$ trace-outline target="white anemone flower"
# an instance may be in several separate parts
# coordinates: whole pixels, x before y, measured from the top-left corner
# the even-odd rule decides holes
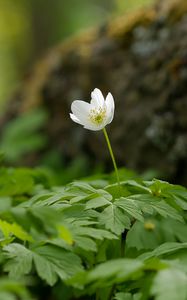
[[[92,90],[91,97],[91,101],[92,102],[88,103],[84,101],[78,100],[73,101],[71,108],[72,113],[70,113],[70,116],[73,121],[79,124],[85,126],[83,127],[90,130],[97,131],[103,129],[106,125],[111,123],[113,119],[115,106],[114,105],[114,101],[113,97],[111,93],[108,93],[108,94],[105,100],[102,93],[98,88],[95,88],[93,92]]]

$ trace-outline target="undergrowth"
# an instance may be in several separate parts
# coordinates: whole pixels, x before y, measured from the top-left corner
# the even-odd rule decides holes
[[[125,171],[120,171],[121,189],[120,194],[113,174],[94,177],[72,182],[63,186],[54,186],[48,175],[43,171],[38,169],[16,168],[1,168],[0,175],[0,300],[36,300],[40,299],[51,300],[88,299],[107,300],[111,299],[120,300],[144,300],[148,299],[165,300],[187,300],[187,236],[186,231],[187,189],[181,186],[171,184],[157,179],[149,180],[126,178]]]

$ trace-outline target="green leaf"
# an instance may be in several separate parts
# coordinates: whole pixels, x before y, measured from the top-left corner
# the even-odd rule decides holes
[[[101,264],[95,267],[95,269],[91,270],[88,274],[86,280],[86,284],[95,282],[95,285],[99,287],[107,286],[112,283],[118,283],[126,281],[124,280],[129,280],[133,275],[141,270],[142,270],[143,264],[141,261],[134,259],[117,259],[109,261],[108,261]]]
[[[187,210],[187,189],[181,186],[170,184],[167,182],[156,179],[154,179],[154,180],[150,182],[146,182],[146,185],[148,185],[153,195],[156,195],[165,200],[167,203],[175,208],[179,207],[185,210]]]
[[[141,297],[140,293],[138,296],[136,293],[136,296],[134,296],[130,293],[128,293],[118,292],[117,294],[116,292],[114,299],[117,300],[140,300],[140,295]]]
[[[52,245],[48,245],[40,247],[39,247],[35,249],[33,256],[34,261],[37,272],[39,276],[43,279],[50,285],[54,285],[57,280],[58,276],[62,279],[60,280],[65,280],[69,278],[82,270],[81,262],[80,258],[76,255],[72,253],[65,251],[62,249],[58,247],[56,247]]]
[[[0,246],[3,247],[11,243],[14,239],[14,237],[9,237],[11,238],[0,238]]]
[[[9,292],[4,291],[0,291],[0,299],[7,300],[17,300],[17,299],[16,295],[13,294]]]
[[[20,195],[25,193],[29,193],[33,190],[34,182],[33,178],[29,169],[1,169],[0,174],[0,196],[9,196]]]
[[[186,273],[187,275],[187,252],[185,248],[184,249],[180,249],[176,252],[170,253],[172,254],[167,255],[166,259],[170,266],[178,269]]]
[[[31,270],[33,260],[38,274],[38,275],[50,285],[54,285],[59,276],[63,280],[67,279],[74,275],[82,270],[81,262],[80,258],[76,255],[70,252],[68,252],[59,247],[53,245],[49,245],[38,247],[32,250],[30,250],[19,244],[14,243],[3,248],[9,261],[4,265],[4,270],[7,271],[12,278],[17,278],[21,277],[26,274],[28,274]]]
[[[3,250],[5,251],[6,255],[9,260],[5,265],[4,267],[4,271],[9,272],[9,276],[12,278],[17,279],[30,272],[32,267],[32,253],[28,249],[21,245],[16,243],[14,243],[4,247]]]
[[[87,201],[86,205],[86,209],[94,209],[92,208],[96,209],[96,208],[105,206],[109,204],[109,202],[106,198],[99,196],[97,197],[95,197],[95,198],[88,201]]]
[[[114,299],[117,300],[133,300],[132,294],[128,293],[118,292],[117,294],[116,292]]]
[[[99,221],[101,225],[104,225],[106,229],[110,230],[118,235],[123,232],[125,228],[129,229],[130,227],[130,220],[128,216],[124,214],[122,210],[115,205],[116,204],[111,203],[108,207],[106,207],[100,215],[99,217]]]
[[[153,249],[159,245],[162,241],[162,239],[159,232],[157,231],[157,227],[153,230],[146,230],[145,226],[146,225],[138,221],[136,221],[128,232],[126,241],[127,245],[128,248],[132,248],[134,247],[139,250],[146,249]],[[155,223],[156,222],[153,223],[152,221],[153,227]]]
[[[79,195],[81,191],[82,193],[82,195],[86,195],[87,193],[87,195],[93,193],[95,193],[97,190],[90,185],[89,183],[82,181],[74,181],[74,182],[68,185],[67,190],[67,191],[71,192],[70,191],[78,192]]]
[[[139,258],[147,259],[155,256],[156,257],[173,253],[181,249],[187,249],[187,243],[169,243],[169,242],[161,245],[151,252],[146,253],[141,255]]]
[[[184,223],[180,222],[170,219],[163,219],[160,223],[162,230],[163,234],[170,239],[167,240],[169,241],[174,241],[187,242],[187,225]]]
[[[73,220],[84,220],[97,219],[99,215],[99,213],[97,211],[93,210],[85,210],[85,204],[74,204],[74,205],[67,207],[62,207],[63,211],[63,216],[64,214],[65,218]]]
[[[10,196],[9,198],[8,196],[6,197],[0,197],[0,211],[1,213],[5,211],[10,210],[12,204],[12,200]]]
[[[90,271],[81,272],[77,274],[69,280],[68,279],[68,283],[76,287],[81,288],[88,286],[91,293],[99,288],[111,287],[115,284],[121,283],[127,281],[131,279],[138,278],[142,274],[143,266],[144,266],[142,261],[134,259],[122,259],[114,259],[100,264]]]
[[[150,193],[150,188],[146,186],[144,182],[140,180],[137,181],[133,180],[127,180],[123,182],[122,181],[122,185],[125,185],[129,190],[130,188],[131,193],[135,193],[133,194],[140,193]]]
[[[85,236],[100,240],[107,239],[117,239],[116,235],[113,234],[108,231],[102,229],[87,227],[81,227],[77,228],[74,228],[73,231],[73,235],[76,236]]]
[[[80,202],[82,202],[86,204],[86,209],[89,209],[101,207],[109,204],[112,199],[112,197],[109,193],[104,190],[100,189],[97,190],[92,187],[91,188],[88,184],[84,185],[81,184],[81,187],[80,192],[70,199],[70,203],[72,204]]]
[[[29,293],[22,282],[10,279],[11,278],[5,277],[1,277],[0,280],[0,299],[5,300],[17,300],[18,298],[21,300],[31,300],[31,297]]]
[[[97,246],[95,241],[88,237],[80,236],[75,236],[74,239],[75,245],[87,251],[91,251],[96,252],[97,250]]]
[[[154,295],[156,300],[167,300],[165,299],[174,300],[186,300],[187,298],[187,275],[183,272],[179,270],[173,269],[167,269],[165,270],[159,271],[155,278],[153,282],[152,291],[152,295]]]
[[[45,123],[47,119],[46,111],[39,109],[41,110],[35,110],[24,114],[18,118],[13,119],[6,127],[3,133],[1,144],[1,147],[6,154],[6,158],[8,161],[15,162],[20,159],[23,155],[35,150],[41,149],[46,143],[47,139],[43,134],[38,133],[38,129],[42,127]],[[29,135],[29,140],[28,138]]]
[[[138,195],[133,195],[128,197],[129,200],[134,200],[137,204],[141,210],[141,211],[145,213],[152,214],[155,212],[164,217],[169,217],[179,221],[183,222],[183,219],[181,215],[178,211],[168,204],[163,200],[160,200],[160,198],[152,195],[146,194],[136,194]]]
[[[30,214],[40,221],[41,223],[42,221],[43,226],[48,232],[52,231],[54,227],[56,230],[56,226],[62,219],[62,217],[57,210],[56,211],[53,207],[43,206],[33,206],[28,209],[29,214]]]
[[[139,207],[138,203],[135,200],[122,197],[119,200],[115,201],[115,205],[119,207],[126,212],[131,216],[138,220],[143,222],[144,220],[144,219],[140,210]]]
[[[32,236],[27,233],[21,226],[15,223],[13,223],[11,224],[6,221],[0,219],[0,229],[3,233],[6,239],[13,235],[23,241],[33,241],[33,240]]]
[[[73,243],[73,237],[71,232],[66,226],[62,225],[59,225],[57,226],[59,237],[63,239],[67,244],[72,245]]]

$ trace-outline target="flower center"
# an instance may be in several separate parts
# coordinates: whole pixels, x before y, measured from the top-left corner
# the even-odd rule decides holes
[[[106,117],[106,109],[101,107],[97,108],[99,109],[91,109],[89,115],[89,117],[92,122],[93,123],[98,125],[102,124],[104,120]]]

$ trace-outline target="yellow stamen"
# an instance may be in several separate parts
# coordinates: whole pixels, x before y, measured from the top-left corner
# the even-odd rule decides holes
[[[98,125],[102,124],[104,120],[106,117],[106,109],[101,107],[97,108],[99,109],[91,109],[90,112],[89,117],[92,122],[93,123]]]

